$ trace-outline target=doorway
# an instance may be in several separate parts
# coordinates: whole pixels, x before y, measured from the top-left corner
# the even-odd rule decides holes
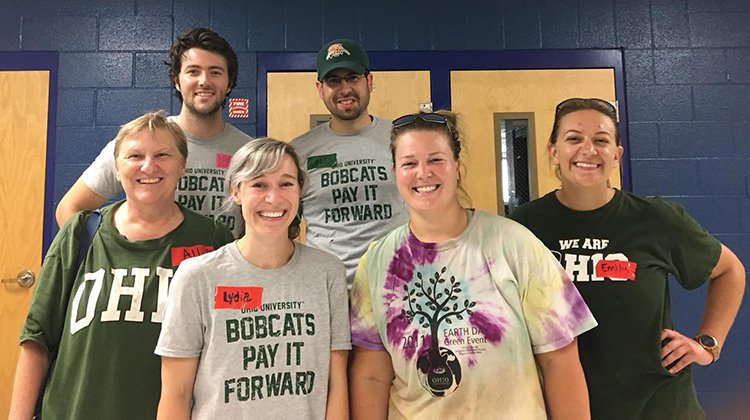
[[[621,104],[619,128],[624,151],[620,172],[613,175],[612,184],[630,190],[630,171],[627,147],[627,125],[622,54],[622,50],[573,50],[569,51],[427,51],[369,52],[376,89],[372,96],[370,114],[391,118],[418,111],[430,105],[432,109],[450,109],[459,114],[467,152],[463,159],[467,169],[464,187],[468,193],[473,207],[499,214],[506,214],[506,202],[503,197],[526,181],[530,200],[557,188],[559,183],[547,159],[546,138],[551,128],[556,103],[570,97],[598,97]],[[269,134],[287,141],[310,128],[310,115],[327,113],[315,90],[315,53],[258,53],[257,128],[258,136]],[[529,124],[526,131],[527,181],[522,180],[522,167],[514,165],[515,182],[504,184],[502,173],[503,149],[496,139],[498,132],[496,119],[497,115],[522,114]],[[523,154],[522,146],[518,145],[510,152]],[[305,81],[299,85],[294,79],[307,77]],[[419,73],[418,82],[410,78]]]
[[[33,290],[33,276],[39,273],[43,255],[51,241],[53,217],[52,192],[54,165],[54,142],[56,106],[58,53],[54,52],[20,53],[0,53],[0,94],[4,99],[0,105],[0,221],[0,278],[0,353],[2,357],[0,364],[0,417],[8,417],[12,387],[19,350],[19,332],[26,315]]]

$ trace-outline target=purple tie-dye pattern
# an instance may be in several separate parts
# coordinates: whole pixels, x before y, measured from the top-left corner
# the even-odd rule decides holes
[[[405,317],[401,317],[401,307],[396,308],[392,306],[386,310],[386,335],[388,342],[392,347],[397,348],[401,345],[402,337],[409,335],[408,331],[412,323]]]
[[[548,343],[566,344],[572,341],[574,337],[574,332],[579,330],[582,322],[592,317],[591,313],[572,281],[567,278],[567,274],[561,269],[562,290],[561,293],[565,303],[566,313],[559,313],[556,311],[550,311],[544,318],[542,325],[545,331],[545,338]]]
[[[500,343],[505,333],[505,321],[501,318],[495,318],[488,314],[486,314],[480,311],[475,311],[469,318],[470,325],[477,327],[482,333],[488,341],[496,345]]]
[[[409,320],[401,316],[403,307],[404,286],[412,281],[416,266],[433,263],[438,255],[437,244],[423,244],[416,246],[412,246],[409,234],[396,249],[387,269],[383,289],[383,304],[386,309],[386,335],[388,343],[396,349],[401,345],[402,337],[412,335],[418,331]],[[403,348],[404,359],[409,360],[415,356],[415,348]],[[408,332],[409,328],[413,329],[412,333]]]
[[[579,324],[581,320],[589,318],[592,315],[588,307],[575,286],[571,280],[564,280],[563,293],[564,298],[571,308],[571,313],[575,320],[575,324]]]
[[[384,347],[376,330],[356,329],[352,327],[351,335],[352,343],[357,346],[366,348],[374,350],[383,350]],[[376,332],[373,334],[372,332]]]
[[[437,244],[422,244],[425,246],[410,246],[409,237],[408,235],[396,249],[387,269],[383,287],[384,295],[384,302],[387,306],[395,299],[403,295],[404,286],[412,280],[414,271],[417,266],[432,263],[438,256]]]
[[[572,342],[573,337],[565,319],[567,317],[561,317],[555,310],[550,310],[544,317],[542,321],[542,327],[544,330],[546,344],[554,344],[558,346]]]

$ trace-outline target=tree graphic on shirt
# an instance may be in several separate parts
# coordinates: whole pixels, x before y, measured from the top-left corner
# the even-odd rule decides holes
[[[462,291],[460,282],[453,275],[447,280],[443,277],[448,268],[444,267],[426,280],[421,273],[417,271],[416,276],[418,280],[404,286],[405,295],[402,300],[408,302],[408,309],[402,309],[401,316],[412,322],[417,321],[421,327],[430,329],[430,347],[420,354],[417,363],[417,368],[423,381],[423,385],[433,396],[443,396],[456,390],[461,380],[461,368],[457,358],[450,349],[439,346],[438,333],[441,323],[453,324],[452,318],[463,320],[465,315],[471,315],[476,302],[470,302],[467,298],[459,304],[459,295]]]

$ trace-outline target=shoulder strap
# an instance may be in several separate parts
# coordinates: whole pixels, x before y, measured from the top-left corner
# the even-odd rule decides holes
[[[101,213],[99,210],[95,210],[90,212],[86,220],[83,231],[78,239],[78,253],[76,265],[79,268],[86,254],[92,243],[95,234],[99,227],[101,220]]]

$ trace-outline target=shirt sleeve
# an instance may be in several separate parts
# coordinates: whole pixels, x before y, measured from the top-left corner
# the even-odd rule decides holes
[[[331,350],[351,350],[351,338],[348,311],[348,304],[345,269],[343,265],[337,258],[329,273],[328,289],[330,310]]]
[[[81,176],[81,181],[95,193],[107,199],[111,198],[123,191],[121,185],[116,177],[114,152],[115,140],[112,140],[105,146],[91,165],[85,170]]]
[[[199,295],[203,281],[197,278],[200,274],[194,260],[186,260],[181,263],[176,272],[170,286],[168,302],[159,338],[156,346],[155,353],[162,356],[189,358],[200,356],[204,345],[203,332],[203,309]]]
[[[523,240],[526,244],[519,248],[517,271],[523,311],[530,337],[533,351],[536,354],[554,351],[571,343],[574,338],[598,324],[573,283],[548,249],[535,237],[529,232]]]
[[[71,295],[80,267],[85,265],[83,261],[77,267],[78,253],[78,238],[87,212],[80,212],[66,222],[55,237],[47,253],[36,281],[34,291],[28,313],[21,330],[19,343],[29,340],[36,341],[52,352],[59,344],[68,314],[68,305]]]
[[[350,312],[350,316],[352,344],[361,347],[367,348],[373,350],[385,350],[382,340],[378,331],[377,326],[373,312],[369,282],[369,277],[367,268],[368,252],[361,258],[356,271],[350,294],[351,307]]]
[[[669,203],[671,213],[666,216],[667,223],[673,223],[675,234],[670,236],[675,239],[669,254],[671,267],[670,272],[674,274],[680,284],[687,289],[694,289],[705,283],[711,272],[718,262],[721,252],[721,242],[706,231],[681,205],[674,203]]]

